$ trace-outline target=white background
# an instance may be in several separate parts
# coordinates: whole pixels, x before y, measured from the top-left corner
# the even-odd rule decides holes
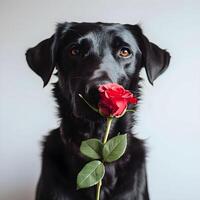
[[[27,48],[52,35],[57,22],[70,21],[97,21],[131,23],[140,23],[149,39],[163,48],[167,48],[172,56],[170,66],[166,73],[157,79],[153,88],[147,81],[145,73],[141,73],[145,79],[143,86],[144,93],[138,114],[138,123],[135,129],[139,138],[146,138],[149,152],[148,159],[148,172],[150,196],[152,200],[196,200],[200,198],[200,88],[200,1],[188,0],[170,0],[166,1],[146,0],[81,0],[62,0],[58,1],[44,0],[0,0],[0,7],[0,137],[0,200],[33,200],[35,187],[40,173],[40,142],[45,134],[57,125],[56,106],[51,95],[51,84],[43,89],[41,80],[27,67],[24,54]]]

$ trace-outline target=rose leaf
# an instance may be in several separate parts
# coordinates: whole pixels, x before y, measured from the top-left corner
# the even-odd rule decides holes
[[[86,140],[81,143],[80,150],[82,154],[90,158],[95,159],[101,159],[102,157],[102,153],[103,145],[100,140],[96,139],[89,139],[87,140]]]
[[[96,185],[103,177],[105,173],[105,168],[102,162],[97,160],[93,161],[92,161],[86,164],[79,173],[77,177],[77,189],[86,188]]]
[[[127,134],[122,134],[124,135],[119,135],[114,137],[107,142],[104,146],[103,149],[103,157],[104,161],[108,162],[112,162],[119,159],[124,153],[126,149],[127,145]]]

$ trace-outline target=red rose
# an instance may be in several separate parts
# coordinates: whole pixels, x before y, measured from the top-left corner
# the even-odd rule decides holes
[[[118,117],[122,116],[125,112],[127,108],[128,103],[136,104],[137,102],[137,98],[133,96],[133,95],[130,91],[126,90],[121,86],[116,83],[107,83],[109,84],[100,85],[98,89],[100,97],[100,100],[98,105],[99,109],[99,112],[106,117]]]

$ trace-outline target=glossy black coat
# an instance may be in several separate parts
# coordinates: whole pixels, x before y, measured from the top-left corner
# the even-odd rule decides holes
[[[139,84],[140,80],[139,74],[142,67],[145,67],[148,78],[151,84],[167,68],[170,58],[169,53],[150,42],[143,34],[139,26],[135,25],[129,25],[98,23],[64,23],[57,26],[56,33],[50,38],[43,41],[36,46],[28,50],[26,55],[27,61],[32,70],[40,76],[46,86],[56,65],[57,69],[58,82],[54,84],[53,93],[59,108],[60,127],[52,131],[45,138],[43,143],[42,164],[41,176],[38,183],[36,195],[36,200],[95,200],[95,195],[96,187],[86,189],[76,190],[76,178],[78,173],[88,160],[80,154],[79,148],[82,141],[89,138],[97,138],[102,139],[105,129],[105,119],[90,109],[78,96],[79,92],[96,107],[98,100],[98,95],[97,88],[99,84],[110,82],[116,82],[131,90],[140,100],[140,88]],[[145,146],[143,141],[135,137],[133,129],[135,122],[134,113],[128,113],[119,119],[113,121],[109,137],[112,137],[119,133],[128,133],[128,145],[125,154],[118,160],[110,164],[106,164],[106,172],[103,182],[101,193],[101,200],[149,200],[147,185],[147,178],[145,158],[146,154]],[[127,58],[120,58],[118,52],[123,47],[129,48],[131,55]],[[71,54],[72,49],[75,45],[79,53],[75,56]],[[134,105],[130,109],[137,109]]]

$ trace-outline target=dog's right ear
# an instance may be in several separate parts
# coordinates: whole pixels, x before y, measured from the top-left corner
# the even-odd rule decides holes
[[[56,51],[55,42],[55,38],[54,34],[51,38],[44,40],[34,47],[27,50],[26,54],[26,58],[27,62],[30,67],[35,73],[41,77],[44,83],[44,87],[46,86],[53,72],[55,65],[55,57]]]

